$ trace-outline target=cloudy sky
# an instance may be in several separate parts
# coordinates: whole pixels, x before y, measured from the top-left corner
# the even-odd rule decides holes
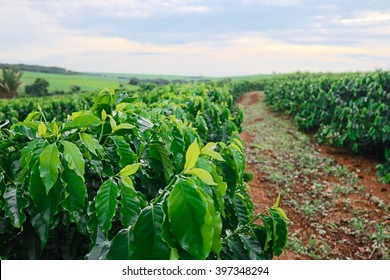
[[[345,71],[390,69],[390,0],[329,0],[325,1],[313,0],[181,0],[108,0],[0,0],[0,62],[35,64],[62,67],[77,71],[167,74],[223,76],[298,71]]]

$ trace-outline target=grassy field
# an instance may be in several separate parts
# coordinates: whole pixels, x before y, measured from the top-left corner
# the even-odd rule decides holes
[[[130,89],[135,87],[127,84],[128,80],[127,78],[120,79],[114,75],[97,75],[81,74],[69,75],[55,74],[25,71],[22,77],[23,86],[21,87],[23,93],[26,85],[30,85],[34,83],[35,79],[40,78],[46,79],[49,83],[49,91],[63,91],[67,92],[70,91],[70,86],[75,85],[80,86],[82,91],[93,91],[100,90],[106,87],[113,87],[118,88],[121,84]]]
[[[80,86],[82,91],[93,91],[100,90],[106,87],[112,87],[119,88],[121,84],[128,89],[134,89],[136,86],[129,85],[127,81],[131,78],[146,79],[156,79],[160,78],[168,80],[199,80],[206,79],[217,80],[221,78],[205,77],[201,76],[197,77],[186,76],[164,75],[138,74],[114,73],[104,73],[66,74],[56,74],[36,72],[24,71],[22,78],[23,85],[21,91],[23,94],[25,85],[30,85],[34,83],[35,79],[40,78],[46,79],[49,83],[49,92],[58,91],[62,91],[69,92],[72,85]]]
[[[96,73],[74,74],[56,74],[36,72],[24,71],[22,78],[23,85],[21,88],[21,93],[23,94],[26,85],[30,85],[34,83],[35,79],[40,78],[46,79],[49,83],[49,92],[60,91],[69,92],[72,85],[76,85],[81,87],[81,91],[97,91],[107,87],[112,87],[119,88],[121,84],[128,89],[134,89],[135,87],[127,83],[130,78],[147,79],[156,79],[160,78],[168,80],[184,80],[189,81],[204,80],[206,79],[215,81],[224,78],[220,77],[189,76],[169,75],[136,74],[116,73]],[[262,78],[267,78],[273,75],[252,75],[250,76],[246,76],[228,77],[234,81],[245,80],[254,80]]]

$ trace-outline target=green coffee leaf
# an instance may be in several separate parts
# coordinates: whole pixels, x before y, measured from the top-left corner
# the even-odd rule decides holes
[[[62,181],[66,184],[66,192],[67,194],[64,205],[65,208],[69,213],[72,221],[76,222],[77,224],[81,221],[81,217],[84,211],[87,198],[87,187],[84,182],[84,177],[80,177],[75,171],[66,166],[65,165],[63,173],[62,172],[61,176]]]
[[[278,207],[274,207],[271,209],[273,209],[278,212],[280,216],[281,216],[286,220],[288,220],[288,218],[285,212],[282,208]]]
[[[57,124],[58,123],[54,123],[53,128],[53,133],[57,138],[58,140],[61,136],[61,132],[60,134],[59,128]]]
[[[274,209],[270,208],[269,211],[273,220],[273,245],[272,249],[275,255],[280,256],[282,252],[286,249],[287,245],[287,241],[288,231],[287,223],[285,219],[279,212]]]
[[[99,226],[97,226],[96,231],[96,235],[94,240],[90,247],[91,248],[90,252],[86,255],[86,259],[89,260],[103,260],[107,259],[107,255],[110,248],[110,243],[105,235],[102,231]]]
[[[191,178],[179,178],[176,182],[168,198],[168,215],[172,234],[180,245],[196,259],[205,259],[210,253],[213,241],[214,232],[211,214],[210,214],[204,195],[197,189],[199,188]]]
[[[13,187],[9,187],[6,191],[3,196],[5,200],[6,203],[4,208],[5,212],[5,216],[10,218],[11,222],[14,227],[22,229],[23,225],[23,224],[26,220],[26,216],[23,212],[23,209],[28,206],[28,202],[26,198],[24,197],[23,190],[20,188]]]
[[[158,143],[152,143],[151,146],[157,150],[160,156],[162,164],[164,168],[164,178],[166,183],[168,184],[170,179],[173,175],[174,174],[172,162],[169,157],[168,151],[162,143],[156,142]]]
[[[223,224],[222,226],[222,221],[220,213],[216,211],[212,197],[207,194],[203,192],[205,199],[207,203],[209,213],[210,213],[212,218],[213,234],[212,250],[219,256],[220,253],[222,248],[222,241],[221,236],[222,230]]]
[[[112,133],[114,133],[119,130],[126,129],[131,129],[135,128],[135,126],[131,124],[127,123],[122,123],[118,125],[113,128]]]
[[[54,185],[58,179],[60,164],[59,152],[57,147],[55,143],[54,143],[45,147],[42,152],[39,158],[40,163],[39,166],[39,172],[43,182],[46,189],[46,194],[48,194],[50,190]]]
[[[224,160],[220,153],[213,151],[207,150],[200,153],[203,155],[207,155],[215,159],[220,161],[224,161]]]
[[[272,208],[276,208],[279,207],[280,199],[281,199],[280,194],[279,194],[273,206],[272,207]]]
[[[132,244],[132,259],[161,260],[168,259],[170,258],[171,250],[166,242],[161,238],[162,228],[162,224],[164,216],[161,206],[149,206],[143,209],[139,216],[137,221],[132,229],[132,232],[134,240]]]
[[[213,192],[215,193],[216,199],[216,203],[215,205],[223,217],[225,217],[225,210],[224,212],[225,206],[225,202],[224,198],[226,193],[227,187],[227,183],[223,181],[223,178],[218,174],[216,170],[216,166],[213,166],[213,170],[211,173],[216,183],[217,184],[215,188],[213,188]]]
[[[44,137],[46,135],[47,129],[45,124],[41,121],[40,122],[38,126],[37,137]]]
[[[58,212],[58,205],[60,204],[62,196],[62,187],[59,180],[51,187],[48,193],[46,192],[47,190],[43,180],[40,175],[40,166],[38,161],[33,168],[31,172],[30,181],[29,179],[30,187],[29,192],[35,207],[31,208],[30,206],[30,212],[33,216],[32,220],[32,224],[36,230],[41,240],[41,244],[42,248],[45,246],[48,238],[50,228],[53,222],[53,218]]]
[[[100,229],[98,220],[96,215],[97,215],[96,211],[95,200],[88,201],[87,214],[89,218],[87,224],[87,229],[89,234],[89,238],[91,242],[89,248],[91,248],[96,245],[99,231],[101,232],[101,229]],[[100,234],[104,235],[104,232]]]
[[[90,152],[97,156],[99,154],[96,152],[100,152],[100,154],[103,150],[103,147],[100,145],[98,140],[93,137],[89,134],[85,133],[81,133],[80,136],[80,138],[82,142]]]
[[[110,124],[112,131],[113,132],[114,132],[117,126],[115,119],[110,115],[108,115]]]
[[[21,175],[22,177],[23,182],[24,180],[24,176],[26,172],[32,169],[32,168],[35,164],[38,159],[39,161],[39,156],[42,152],[47,143],[46,141],[39,139],[35,139],[27,144],[22,150],[21,152],[20,165],[22,169]]]
[[[71,121],[66,123],[64,129],[63,127],[63,131],[69,131],[67,130],[77,129],[88,128],[92,126],[97,126],[101,124],[101,120],[97,117],[93,115],[88,115],[90,114],[86,115],[81,115],[76,117]]]
[[[170,147],[170,151],[174,156],[173,160],[173,164],[175,165],[176,170],[180,170],[183,168],[184,162],[183,164],[183,159],[185,155],[185,144],[182,133],[180,131],[177,127],[173,127],[172,132],[172,139]]]
[[[111,259],[156,260],[170,259],[171,251],[166,242],[161,239],[161,225],[163,220],[164,214],[160,206],[155,206],[151,205],[143,209],[136,222],[133,227],[119,232],[112,241],[111,247],[107,257]]]
[[[186,160],[184,168],[184,170],[188,170],[194,167],[195,166],[198,159],[200,153],[200,149],[196,139],[194,141],[189,147],[186,153]]]
[[[134,186],[132,181],[130,177],[125,177],[121,176],[120,179],[121,184],[127,188],[134,189]]]
[[[116,183],[113,179],[109,179],[102,184],[99,189],[96,195],[95,199],[96,215],[100,226],[104,233],[108,234],[107,233],[110,229],[112,225],[111,222],[115,215],[115,211],[118,204],[117,200],[118,194],[119,196],[119,191],[118,187]]]
[[[279,207],[281,196],[280,198],[280,194],[279,194],[276,201],[272,207],[272,209],[273,209],[279,213],[285,220],[288,220],[288,218],[285,212],[282,208]]]
[[[170,229],[170,226],[168,214],[168,201],[166,198],[162,204],[164,215],[164,217],[162,225],[162,231],[161,236],[164,241],[167,242],[170,248],[174,248],[178,247],[178,245]]]
[[[201,149],[201,153],[205,152],[206,151],[214,151],[217,145],[217,144],[213,142],[209,142]]]
[[[272,244],[273,236],[274,238],[273,231],[273,220],[270,216],[264,215],[261,216],[264,226],[264,228],[266,232],[266,238],[264,246],[264,251],[268,251],[270,248]]]
[[[111,136],[109,137],[113,140],[116,147],[116,151],[120,158],[119,165],[122,168],[137,161],[136,155],[135,155],[130,146],[125,140],[123,136],[119,136],[115,135],[116,136]]]
[[[242,242],[245,249],[247,250],[249,259],[254,260],[266,260],[268,259],[268,255],[263,250],[260,243],[257,239],[252,236],[245,234],[240,234],[240,238]]]
[[[32,112],[28,114],[24,121],[30,121],[35,120],[41,115],[40,112],[36,111],[32,111]]]
[[[105,121],[107,117],[107,114],[105,110],[103,109],[101,112],[101,117],[102,121]]]
[[[188,174],[196,176],[200,179],[205,183],[209,185],[217,185],[214,181],[210,173],[207,171],[203,169],[199,168],[193,168],[190,170],[186,171],[186,174]]]
[[[129,226],[134,224],[137,219],[142,207],[144,206],[145,202],[140,198],[138,196],[135,190],[132,188],[127,187],[122,184],[120,190],[120,197],[121,195],[120,203],[121,207],[120,210],[121,218],[121,222],[124,227],[129,227]]]
[[[63,144],[64,148],[64,153],[63,151],[64,158],[68,163],[68,167],[74,171],[76,172],[76,174],[84,180],[84,174],[85,164],[82,153],[81,152],[78,147],[74,144],[70,142],[66,141],[62,141],[61,143]]]
[[[135,163],[126,166],[122,169],[121,170],[118,174],[119,175],[122,177],[130,176],[131,175],[135,174],[141,165],[140,163]]]
[[[249,215],[248,210],[245,204],[245,200],[238,192],[235,197],[233,199],[233,207],[235,211],[235,213],[234,213],[240,222],[241,224],[245,224],[249,222]]]
[[[243,244],[241,240],[238,236],[234,236],[234,237],[228,239],[228,245],[231,252],[233,253],[235,261],[236,260],[248,260],[249,258],[248,253]]]
[[[121,111],[125,109],[127,105],[128,107],[129,103],[125,102],[120,102],[122,103],[116,104],[116,111]]]
[[[131,228],[127,228],[119,231],[113,239],[112,238],[111,245],[109,251],[107,255],[107,259],[116,260],[130,260],[132,255],[131,245],[133,241],[133,239],[131,235]]]

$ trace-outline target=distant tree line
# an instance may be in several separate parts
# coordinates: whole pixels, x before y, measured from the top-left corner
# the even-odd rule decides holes
[[[77,74],[77,72],[72,71],[62,68],[58,67],[42,66],[35,65],[17,64],[10,64],[0,63],[0,68],[7,69],[12,68],[16,68],[20,70],[21,71],[28,71],[45,73],[58,74],[67,74],[65,75]]]

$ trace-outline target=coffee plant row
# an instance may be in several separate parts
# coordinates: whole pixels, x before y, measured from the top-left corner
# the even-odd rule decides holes
[[[308,74],[302,73],[280,76],[268,81],[265,92],[266,96],[266,101],[270,108],[276,111],[286,112],[293,116],[294,121],[302,130],[311,131],[316,131],[316,138],[319,142],[331,144],[340,147],[346,147],[356,153],[371,154],[379,155],[383,159],[383,163],[377,166],[378,172],[384,182],[390,183],[390,72],[379,71],[371,73],[345,74],[336,75],[332,74]]]
[[[89,108],[93,103],[93,97],[97,94],[90,93],[85,94],[76,94],[62,95],[43,97],[36,97],[12,99],[0,99],[0,126],[7,127],[20,121],[22,121],[27,117],[29,113],[37,109],[39,104],[46,115],[46,118],[51,119],[56,118],[57,121],[65,121],[68,115],[72,114],[74,112]]]
[[[12,99],[0,99],[0,118],[3,122],[0,125],[10,127],[10,125],[24,120],[31,111],[38,110],[38,103],[46,114],[46,118],[51,119],[56,118],[57,121],[65,121],[70,114],[74,112],[89,108],[93,103],[93,99],[97,93],[92,92],[91,93],[73,94],[48,96],[44,97],[35,97]],[[263,90],[266,79],[248,81],[244,80],[236,81],[228,81],[222,80],[212,84],[215,86],[228,88],[235,101],[247,92],[255,90]],[[157,87],[155,86],[149,88],[144,86],[140,89],[145,93]]]
[[[204,84],[189,86],[171,86],[155,89],[151,92],[119,93],[107,89],[94,96],[93,105],[74,112],[61,121],[54,118],[50,107],[39,106],[22,121],[0,128],[0,255],[2,259],[269,259],[285,251],[287,240],[287,217],[280,207],[278,198],[273,206],[258,214],[248,194],[249,189],[246,181],[251,178],[245,171],[245,158],[243,144],[239,136],[243,119],[242,109],[235,107],[232,96],[227,89]]]

